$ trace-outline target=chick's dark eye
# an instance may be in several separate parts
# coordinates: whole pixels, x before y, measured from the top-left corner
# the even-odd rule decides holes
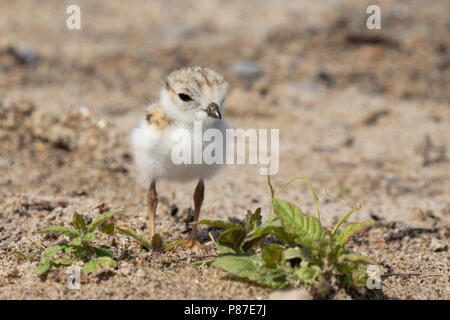
[[[181,100],[186,101],[191,101],[192,99],[189,95],[183,94],[182,93],[178,95]]]

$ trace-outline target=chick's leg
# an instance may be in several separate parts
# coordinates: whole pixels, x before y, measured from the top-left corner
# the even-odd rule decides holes
[[[194,222],[197,222],[199,218],[201,208],[204,198],[204,188],[205,190],[204,181],[200,179],[195,190],[193,198],[194,198]],[[197,240],[197,230],[198,226],[199,225],[195,224],[192,229],[191,238],[192,242]]]
[[[153,180],[148,190],[147,197],[147,204],[149,217],[150,227],[150,239],[152,239],[155,234],[155,220],[156,210],[158,202],[158,196],[156,190],[156,184],[155,180]]]
[[[199,218],[202,204],[203,202],[204,196],[204,192],[205,188],[203,179],[199,179],[199,181],[195,190],[193,198],[194,200],[194,222],[197,222]],[[197,233],[198,225],[194,224],[191,232],[190,239],[184,242],[182,245],[187,247],[190,248],[203,248],[203,247],[197,240]]]

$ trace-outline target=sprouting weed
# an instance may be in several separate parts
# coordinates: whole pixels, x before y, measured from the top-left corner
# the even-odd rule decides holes
[[[67,226],[55,226],[43,229],[40,233],[48,234],[65,235],[70,239],[61,241],[57,244],[46,249],[41,257],[39,265],[35,268],[35,273],[40,276],[44,276],[51,270],[52,266],[70,265],[76,260],[84,261],[83,272],[90,273],[102,268],[108,267],[117,268],[117,263],[114,259],[113,253],[108,246],[101,245],[99,246],[94,245],[91,241],[98,239],[98,235],[93,232],[109,218],[118,213],[118,211],[109,211],[102,214],[92,221],[91,225],[86,225],[85,220],[80,214],[76,213],[73,218],[73,227]],[[114,230],[114,224],[110,223],[104,225],[100,228],[103,233],[111,234]]]
[[[311,184],[304,178],[298,177],[291,180],[277,192],[274,191],[268,177],[268,182],[271,192],[271,210],[269,219],[262,224],[261,209],[247,213],[246,226],[220,221],[203,220],[197,223],[215,226],[226,229],[215,242],[219,256],[202,262],[208,263],[241,277],[275,289],[309,286],[319,288],[324,283],[331,283],[331,278],[337,279],[341,286],[365,284],[368,277],[366,270],[368,265],[377,264],[368,257],[354,253],[345,245],[351,236],[374,224],[374,221],[351,224],[342,229],[341,226],[355,211],[360,209],[359,205],[351,209],[330,231],[321,224],[317,196]],[[316,205],[317,218],[305,215],[300,208],[289,202],[280,199],[276,196],[292,182],[299,179],[304,180],[311,189]],[[277,241],[266,241],[270,237],[275,237]]]

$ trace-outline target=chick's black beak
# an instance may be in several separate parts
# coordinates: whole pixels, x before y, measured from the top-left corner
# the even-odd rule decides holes
[[[219,106],[215,103],[210,103],[205,111],[206,111],[207,115],[210,117],[217,119],[221,119],[221,114],[219,108]]]

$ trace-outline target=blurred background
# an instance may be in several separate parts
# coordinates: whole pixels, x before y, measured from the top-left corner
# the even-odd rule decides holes
[[[128,140],[129,132],[141,117],[145,106],[155,101],[160,87],[169,72],[180,67],[198,65],[209,67],[225,75],[230,83],[225,112],[233,128],[280,128],[280,172],[273,178],[276,188],[294,176],[305,176],[318,189],[324,222],[330,224],[347,211],[347,206],[329,196],[338,197],[352,204],[360,202],[364,207],[354,221],[371,217],[380,221],[398,221],[424,227],[447,226],[450,219],[450,110],[449,106],[450,90],[450,2],[446,0],[363,1],[359,0],[301,1],[260,0],[256,1],[214,0],[41,1],[0,0],[0,219],[4,235],[15,231],[18,224],[34,230],[54,221],[66,221],[74,211],[85,211],[103,202],[112,207],[123,207],[133,223],[144,230],[146,225],[145,190],[135,182]],[[265,177],[259,175],[259,166],[230,166],[209,182],[202,217],[207,218],[243,217],[246,209],[267,208],[269,195]],[[159,229],[183,232],[178,219],[192,203],[193,187],[162,183],[159,190],[161,198]],[[308,212],[313,212],[313,200],[305,186],[299,184],[288,189],[284,198],[297,202]],[[371,3],[381,7],[381,30],[368,30],[366,9]],[[74,4],[81,8],[81,30],[66,29],[67,7]]]

